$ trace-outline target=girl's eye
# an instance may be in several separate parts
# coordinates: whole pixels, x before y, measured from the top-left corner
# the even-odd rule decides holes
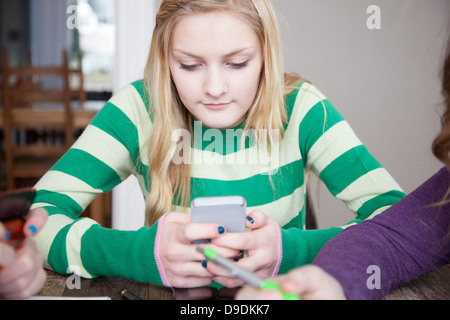
[[[201,67],[201,64],[196,64],[190,65],[180,64],[180,68],[187,71],[194,71]],[[242,69],[248,66],[249,61],[244,61],[246,62],[238,63],[228,63],[228,67],[229,66],[233,69]]]
[[[191,65],[187,65],[181,64],[180,68],[184,70],[191,71],[193,71],[199,68],[200,66],[200,64]]]
[[[247,66],[249,62],[250,61],[246,61],[242,63],[229,63],[229,66],[234,69],[241,69],[247,67]]]

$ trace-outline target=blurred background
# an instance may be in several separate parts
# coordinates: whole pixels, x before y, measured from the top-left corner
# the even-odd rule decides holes
[[[430,145],[440,128],[441,94],[440,72],[449,35],[450,25],[450,2],[446,0],[373,0],[275,0],[274,4],[279,12],[284,47],[286,70],[297,72],[317,86],[346,118],[365,145],[408,193],[412,191],[441,167],[440,163],[432,157]],[[83,87],[86,93],[85,110],[98,110],[111,95],[132,81],[142,78],[159,0],[0,0],[0,46],[6,49],[10,66],[26,65],[29,53],[34,64],[49,65],[61,63],[61,50],[69,52],[69,64],[75,68],[79,65],[78,54],[82,54]],[[134,179],[130,178],[113,191],[111,203],[112,227],[128,230],[140,227],[143,222],[143,202]],[[330,196],[325,186],[312,179],[311,193],[320,228],[343,224],[353,217],[344,205]],[[379,7],[379,29],[368,28],[368,21],[373,21],[373,12],[367,12],[371,4]]]
[[[77,56],[79,52],[83,54],[84,88],[89,95],[88,101],[94,101],[102,97],[108,99],[113,91],[115,44],[115,11],[114,2],[110,0],[16,0],[12,1],[0,0],[1,24],[0,40],[1,48],[7,48],[9,65],[13,67],[27,64],[28,53],[31,53],[33,63],[37,65],[53,65],[61,63],[61,52],[64,48],[69,51],[70,65],[78,64]]]

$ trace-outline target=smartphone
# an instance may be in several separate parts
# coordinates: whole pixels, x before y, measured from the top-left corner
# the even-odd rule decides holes
[[[35,190],[31,188],[24,189],[19,189],[11,191],[0,192],[0,220],[8,231],[10,232],[10,238],[9,242],[13,244],[21,241],[25,238],[23,232],[23,226],[25,222],[25,216],[28,214],[36,194]]]
[[[226,228],[226,232],[245,232],[246,207],[247,207],[245,199],[240,196],[226,196],[224,197],[202,197],[194,199],[191,203],[191,207],[192,223],[215,223]],[[205,243],[208,241],[201,240],[200,241],[196,241],[193,243]]]

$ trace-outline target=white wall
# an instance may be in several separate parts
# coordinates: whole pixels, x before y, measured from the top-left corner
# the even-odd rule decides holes
[[[142,79],[149,49],[159,0],[115,0],[116,24],[116,58],[114,74],[114,91],[116,92],[135,80]],[[142,194],[139,188],[136,177],[132,176],[118,186],[113,190],[112,217],[112,227],[116,229],[125,230],[136,230],[144,225],[145,211],[145,205]]]
[[[273,0],[282,17],[281,22],[284,39],[287,71],[296,71],[313,82],[321,90],[346,118],[365,145],[408,193],[412,191],[442,166],[431,154],[431,144],[439,129],[439,114],[441,98],[439,73],[442,66],[450,22],[450,2],[446,0],[337,0]],[[347,222],[352,216],[344,205],[330,196],[325,186],[321,184],[320,205],[318,216],[320,228]],[[366,23],[368,18],[367,9],[370,5],[378,5],[381,10],[381,30],[368,30]],[[313,187],[313,198],[318,197]]]

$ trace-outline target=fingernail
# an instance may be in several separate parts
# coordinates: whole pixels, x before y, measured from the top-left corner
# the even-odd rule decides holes
[[[218,230],[219,234],[223,234],[225,232],[225,228],[221,226],[217,228],[219,229]]]
[[[207,260],[203,260],[202,262],[202,266],[205,268],[207,268],[208,261]]]
[[[254,223],[254,220],[251,216],[247,216],[247,220],[252,224]]]
[[[8,241],[10,239],[11,235],[9,231],[7,229],[5,232],[5,240]]]
[[[31,225],[27,228],[32,232],[30,233],[35,234],[37,230],[37,227],[35,225]]]

